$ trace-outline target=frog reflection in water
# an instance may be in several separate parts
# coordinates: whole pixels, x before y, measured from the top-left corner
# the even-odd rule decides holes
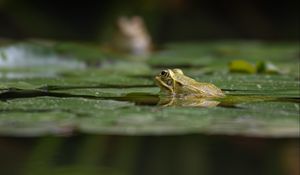
[[[160,104],[166,106],[195,106],[210,107],[215,106],[219,104],[219,102],[214,100],[216,98],[221,98],[225,96],[221,89],[210,83],[202,83],[195,80],[183,74],[182,69],[166,69],[168,70],[163,70],[160,74],[155,77],[156,84],[160,87],[161,93],[163,95],[159,103]]]

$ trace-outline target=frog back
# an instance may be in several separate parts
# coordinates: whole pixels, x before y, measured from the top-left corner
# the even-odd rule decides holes
[[[224,97],[225,96],[221,89],[210,83],[206,83],[198,82],[195,80],[189,77],[185,76],[176,76],[176,80],[179,84],[176,88],[175,92],[179,93],[177,94],[190,95],[195,96],[203,98]]]
[[[221,89],[220,89],[214,85],[210,83],[204,83],[198,82],[196,83],[199,85],[195,86],[197,92],[198,92],[197,94],[202,97],[223,97],[225,96]]]

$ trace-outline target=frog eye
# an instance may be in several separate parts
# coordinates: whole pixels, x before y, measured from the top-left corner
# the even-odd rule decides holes
[[[169,73],[167,71],[163,70],[160,74],[162,76],[163,76],[167,77]]]

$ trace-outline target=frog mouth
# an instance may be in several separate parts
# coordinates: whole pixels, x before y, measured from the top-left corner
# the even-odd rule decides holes
[[[160,90],[165,90],[167,92],[172,94],[173,92],[172,88],[169,86],[163,81],[162,82],[161,78],[158,76],[155,77],[155,82],[157,85],[158,86],[162,89]]]

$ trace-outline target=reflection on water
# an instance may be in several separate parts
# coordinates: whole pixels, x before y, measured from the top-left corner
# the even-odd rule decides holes
[[[179,98],[173,97],[167,97],[163,98],[161,97],[159,102],[158,104],[165,107],[169,106],[184,107],[213,107],[217,106],[220,102],[215,99],[211,98],[202,98],[191,96],[187,96]]]
[[[82,135],[66,138],[62,137],[22,138],[0,138],[0,166],[1,174],[18,175],[55,175],[53,174],[71,175],[94,175],[98,174],[113,175],[154,175],[179,175],[184,174],[191,175],[206,174],[219,175],[217,174],[230,175],[252,174],[261,175],[288,174],[293,175],[299,168],[299,158],[297,153],[299,150],[297,139],[271,139],[217,136],[201,136],[197,135],[175,136],[136,136]]]

